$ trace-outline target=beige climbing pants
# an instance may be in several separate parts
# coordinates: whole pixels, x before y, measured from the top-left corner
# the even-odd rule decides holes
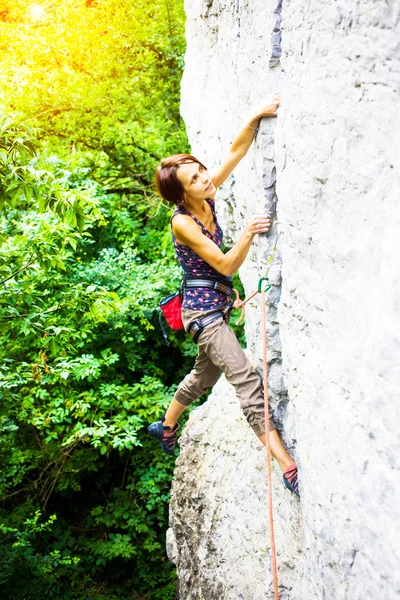
[[[215,385],[222,371],[228,382],[234,386],[238,398],[245,417],[257,436],[262,435],[265,431],[265,414],[262,382],[260,376],[255,371],[232,330],[222,317],[214,321],[204,329],[200,336],[198,344],[198,353],[195,364],[192,370],[179,385],[175,395],[175,400],[182,404],[187,406]],[[203,318],[216,311],[200,311],[183,308],[182,313],[182,320],[186,331],[194,320]],[[276,427],[270,410],[269,415],[269,430],[273,431]]]

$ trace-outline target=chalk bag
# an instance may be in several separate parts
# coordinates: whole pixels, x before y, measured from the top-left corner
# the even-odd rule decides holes
[[[160,311],[159,320],[162,331],[166,344],[170,346],[170,342],[162,320],[163,315],[171,329],[176,330],[180,330],[184,329],[181,315],[182,303],[182,297],[180,291],[172,295],[166,297],[161,300],[159,304]]]

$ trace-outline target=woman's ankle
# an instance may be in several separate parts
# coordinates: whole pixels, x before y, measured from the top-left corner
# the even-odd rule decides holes
[[[283,473],[285,474],[295,468],[297,468],[296,462],[292,460],[289,464],[285,465],[285,467],[283,467]]]
[[[168,427],[172,430],[174,429],[177,423],[177,421],[174,421],[170,419],[164,418],[162,421],[163,427]]]

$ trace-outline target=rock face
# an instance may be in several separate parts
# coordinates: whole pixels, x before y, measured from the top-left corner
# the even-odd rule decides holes
[[[182,88],[182,110],[194,154],[211,167],[218,164],[251,108],[271,90],[281,90],[281,104],[278,119],[264,119],[251,149],[220,192],[217,203],[221,222],[232,244],[252,216],[268,211],[281,222],[282,232],[270,274],[272,285],[268,299],[269,377],[272,407],[284,440],[297,461],[301,480],[301,502],[282,486],[280,469],[274,464],[273,483],[280,600],[393,600],[400,596],[399,498],[400,280],[400,138],[398,128],[400,73],[400,9],[397,2],[378,0],[287,2],[187,0],[187,56]],[[242,416],[233,390],[222,377],[208,401],[193,412],[182,436],[172,493],[169,555],[178,568],[181,600],[262,600],[272,598],[264,450]],[[269,235],[256,240],[240,273],[247,294],[255,289],[276,238],[276,224]],[[258,297],[247,310],[246,333],[249,355],[256,368],[261,368],[260,310]]]

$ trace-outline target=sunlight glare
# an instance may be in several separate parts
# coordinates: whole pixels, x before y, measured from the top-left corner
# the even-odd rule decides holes
[[[31,6],[30,7],[30,12],[32,19],[37,20],[39,20],[43,18],[44,14],[44,7],[40,5],[36,4]]]

